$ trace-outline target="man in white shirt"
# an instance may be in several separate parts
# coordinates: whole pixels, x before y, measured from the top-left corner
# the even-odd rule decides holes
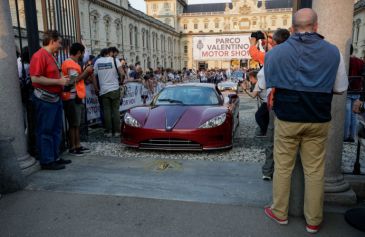
[[[123,74],[121,62],[113,57],[113,52],[106,49],[101,52],[101,57],[97,59],[94,65],[94,74],[98,77],[99,83],[99,94],[103,108],[104,116],[105,136],[108,137],[113,137],[111,136],[120,137],[120,115],[119,108],[120,104],[119,75]]]

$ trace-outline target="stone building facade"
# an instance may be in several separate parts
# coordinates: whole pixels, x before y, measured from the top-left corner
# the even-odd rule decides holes
[[[360,58],[365,59],[365,0],[360,0],[355,3],[354,7],[353,28],[353,33],[352,42],[354,49],[354,55],[355,55]]]
[[[127,0],[79,0],[81,34],[86,46],[96,55],[103,47],[116,46],[120,51],[120,57],[124,57],[128,62],[133,64],[139,61],[143,68],[161,66],[167,68],[172,68],[181,69],[181,53],[180,49],[181,39],[181,35],[172,27],[131,7]]]
[[[226,68],[230,66],[231,60],[198,61],[193,59],[193,48],[192,44],[194,36],[201,36],[238,35],[247,34],[259,30],[270,32],[278,28],[290,28],[292,12],[292,0],[277,0],[273,1],[259,0],[234,0],[230,3],[201,4],[189,5],[186,0],[146,0],[146,14],[131,7],[128,0],[73,0],[78,3],[79,12],[80,34],[86,47],[96,56],[103,47],[116,46],[120,51],[120,57],[124,58],[130,63],[141,62],[142,68],[161,66],[167,68],[181,69],[182,67],[197,68],[202,64],[210,68]],[[36,0],[39,31],[43,32],[42,4],[43,0]],[[23,0],[19,0],[20,27],[25,29],[25,22]],[[14,1],[9,1],[12,11],[13,22],[17,21],[15,12]]]
[[[181,49],[183,66],[190,68],[198,68],[200,64],[207,65],[208,68],[226,68],[230,67],[231,61],[213,60],[215,61],[198,61],[193,59],[193,46],[192,44],[194,36],[217,35],[236,35],[249,34],[259,30],[267,32],[271,32],[278,28],[289,28],[291,24],[292,12],[292,0],[261,1],[255,0],[234,0],[230,3],[198,4],[194,5],[189,5],[183,0],[145,0],[147,7],[147,14],[175,28],[177,32],[181,32]]]

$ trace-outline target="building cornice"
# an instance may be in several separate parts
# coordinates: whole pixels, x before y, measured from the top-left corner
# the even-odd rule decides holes
[[[253,32],[251,31],[234,31],[236,32],[228,31],[224,31],[220,32],[205,32],[187,33],[182,33],[182,37],[194,36],[198,36],[215,35],[235,35],[246,34],[250,34]],[[264,32],[274,32],[274,28],[273,30],[267,31]]]
[[[127,9],[121,6],[115,4],[111,2],[104,0],[89,0],[89,2],[115,12],[123,15],[124,16],[122,17],[127,16],[137,21],[139,21],[149,26],[153,26],[158,29],[162,31],[164,31],[178,37],[180,36],[180,33],[176,32],[176,30],[172,27],[152,17],[147,15],[142,12],[130,7]]]
[[[177,0],[177,2],[179,2],[183,7],[187,6],[187,5],[186,1],[182,0]],[[164,1],[158,0],[145,0],[145,2],[162,2]]]
[[[189,17],[209,17],[213,16],[232,17],[240,17],[255,16],[259,15],[278,14],[288,14],[288,13],[292,14],[292,8],[283,8],[279,9],[275,9],[271,10],[272,9],[265,11],[267,12],[253,12],[249,14],[245,15],[239,14],[241,13],[233,14],[228,14],[222,11],[220,12],[207,12],[189,13],[183,13],[178,15],[178,18]]]

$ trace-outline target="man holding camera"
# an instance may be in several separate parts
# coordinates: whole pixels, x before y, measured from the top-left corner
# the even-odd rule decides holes
[[[250,45],[249,52],[251,57],[261,65],[265,64],[264,63],[264,61],[265,53],[272,48],[272,37],[271,35],[267,35],[261,31],[257,31],[252,33],[250,39]],[[258,47],[260,46],[258,44],[260,41],[261,45],[265,51],[265,52],[264,52],[260,51]]]
[[[85,51],[85,47],[79,43],[73,43],[70,48],[70,58],[65,60],[62,65],[62,71],[63,75],[68,76],[70,79],[69,85],[65,86],[64,91],[62,95],[64,110],[69,126],[69,130],[68,130],[70,145],[69,154],[76,156],[81,156],[86,153],[91,151],[87,148],[81,146],[80,141],[80,134],[81,114],[83,105],[82,101],[86,96],[85,80],[93,73],[93,68],[91,65],[87,67],[82,71],[81,67],[78,63],[83,60]]]
[[[323,217],[324,180],[325,156],[329,125],[331,118],[331,105],[333,94],[346,91],[348,84],[344,61],[337,47],[324,40],[322,36],[316,33],[318,28],[317,15],[312,9],[305,8],[298,11],[293,18],[293,28],[294,32],[288,40],[276,47],[266,54],[264,66],[267,77],[266,82],[268,88],[275,88],[274,110],[277,118],[275,122],[274,155],[275,167],[273,183],[273,203],[271,207],[265,208],[265,212],[268,217],[280,224],[288,224],[288,214],[291,177],[298,149],[300,153],[305,179],[304,215],[307,223],[306,228],[308,233],[318,233]]]

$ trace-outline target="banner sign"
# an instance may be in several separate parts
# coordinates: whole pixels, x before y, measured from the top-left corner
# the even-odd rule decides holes
[[[249,51],[250,45],[249,39],[250,35],[246,34],[247,35],[229,35],[203,36],[199,36],[193,37],[193,60],[220,60],[243,59],[250,59]]]
[[[86,102],[87,119],[88,121],[101,118],[100,117],[100,106],[98,100],[98,98],[95,92],[94,88],[92,84],[88,84],[90,85],[86,85],[86,93],[85,104]]]
[[[126,85],[126,92],[124,97],[120,105],[120,111],[124,111],[131,108],[135,106],[142,105],[144,104],[144,97],[145,99],[145,103],[148,104],[151,102],[155,94],[156,94],[163,88],[162,83],[158,83],[158,85],[154,88],[154,92],[149,91],[145,88],[143,84],[135,82],[128,82]]]
[[[166,85],[162,83],[158,83],[153,92],[149,92],[141,83],[133,82],[127,82],[126,85],[126,92],[124,98],[120,102],[120,111],[124,111],[129,109],[135,106],[142,105],[144,104],[143,99],[146,98],[145,104],[149,104],[152,101],[153,97]],[[86,96],[85,100],[87,113],[87,121],[95,120],[96,119],[100,119],[100,106],[98,98],[92,85],[86,85]]]
[[[133,107],[138,106],[145,104],[149,104],[152,100],[162,89],[168,85],[173,84],[172,82],[162,83],[159,82],[154,88],[154,91],[148,91],[142,83],[134,82],[127,82],[125,86],[126,86],[126,91],[124,97],[121,99],[120,104],[119,111],[125,111]],[[85,100],[87,113],[87,121],[96,120],[100,119],[100,106],[98,98],[92,85],[91,84],[86,86],[86,96]],[[186,82],[199,82],[199,80],[194,79]],[[145,98],[145,103],[143,102]]]

